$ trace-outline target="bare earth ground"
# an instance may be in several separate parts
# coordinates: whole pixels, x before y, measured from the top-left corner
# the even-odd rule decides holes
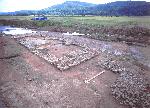
[[[150,55],[149,57],[150,51],[149,46],[143,47],[129,46],[122,42],[105,42],[87,38],[62,35],[61,33],[50,32],[46,33],[43,32],[42,35],[38,33],[25,35],[20,35],[12,37],[0,37],[0,96],[0,108],[126,108],[130,107],[141,108],[148,108],[150,100],[150,88],[149,84],[150,80]],[[128,96],[129,91],[126,83],[129,83],[134,92],[138,91],[139,97],[143,94],[143,90],[145,95],[140,99],[136,97]],[[135,77],[133,78],[128,77],[128,72],[132,77],[132,73]],[[121,67],[121,61],[119,61],[123,59],[123,67]],[[127,96],[122,96],[125,90]],[[121,77],[125,73],[126,78]],[[138,83],[140,85],[134,85]],[[133,98],[133,100],[129,98]],[[125,59],[129,61],[124,60]]]

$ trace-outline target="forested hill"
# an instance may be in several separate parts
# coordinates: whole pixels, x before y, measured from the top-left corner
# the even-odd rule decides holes
[[[40,14],[55,15],[59,15],[63,16],[68,15],[92,15],[109,16],[146,16],[150,15],[150,2],[140,1],[118,1],[110,3],[105,4],[101,4],[97,5],[89,3],[76,1],[67,1],[67,2],[49,7],[38,11],[19,11],[8,13],[0,13],[1,14],[22,15],[27,15]]]
[[[94,7],[92,7],[94,8],[89,10],[92,10],[90,14],[99,15],[113,15],[111,16],[115,15],[124,16],[122,15],[131,16],[145,16],[150,15],[150,2],[140,1],[116,1],[118,2],[114,2],[106,4],[101,4]]]
[[[53,6],[49,8],[43,9],[44,14],[48,14],[63,15],[93,15],[110,16],[124,16],[122,15],[129,16],[143,16],[150,15],[150,2],[140,1],[120,1],[104,4],[95,5],[93,4],[83,2],[73,1],[69,1],[62,4]]]
[[[79,15],[84,14],[85,10],[86,12],[88,8],[96,6],[95,4],[88,3],[84,2],[74,1],[67,1],[61,4],[55,5],[54,6],[41,10],[46,14],[50,14],[55,15],[53,14],[62,15]]]

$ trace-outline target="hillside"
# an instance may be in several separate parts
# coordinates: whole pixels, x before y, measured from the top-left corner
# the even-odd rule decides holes
[[[95,4],[88,3],[84,2],[74,1],[67,1],[61,4],[55,5],[53,6],[42,10],[44,13],[49,14],[56,15],[54,14],[61,15],[77,15],[84,14],[87,10],[87,9],[91,7],[96,6]]]
[[[142,16],[150,15],[150,4],[149,2],[141,1],[120,1],[104,4],[95,5],[93,4],[83,2],[73,1],[68,1],[61,4],[57,5],[41,10],[45,13],[43,14],[61,15],[93,15],[110,16]]]
[[[140,1],[116,1],[118,2],[114,2],[106,4],[101,4],[96,6],[89,10],[93,10],[91,12],[91,14],[97,15],[101,15],[104,16],[102,15],[108,16],[106,15],[113,16],[125,16],[123,15],[128,16],[143,16],[150,15],[150,2]]]

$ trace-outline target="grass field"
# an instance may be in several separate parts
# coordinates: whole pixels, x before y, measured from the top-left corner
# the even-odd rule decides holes
[[[63,17],[53,16],[49,16],[48,19],[50,20],[46,21],[37,21],[35,22],[39,25],[37,26],[48,26],[55,25],[70,26],[68,27],[73,26],[77,24],[82,25],[99,26],[115,26],[113,25],[117,26],[120,25],[118,26],[127,25],[136,25],[150,27],[150,16],[136,17],[109,17],[93,16],[84,16],[86,17],[78,16],[71,16],[67,17],[69,16]],[[6,19],[10,20],[14,19],[25,20],[31,21],[31,18],[35,17],[33,16],[0,16],[0,19]]]
[[[19,27],[36,28],[40,29],[41,30],[46,30],[56,32],[77,32],[86,34],[90,34],[91,35],[86,35],[87,37],[101,40],[118,41],[127,41],[145,43],[149,43],[148,40],[149,40],[150,32],[150,16],[132,17],[125,17],[127,16],[121,17],[112,17],[92,16],[67,16],[63,17],[57,16],[48,16],[48,20],[46,21],[32,21],[31,18],[35,17],[33,16],[0,16],[0,25],[11,25]]]

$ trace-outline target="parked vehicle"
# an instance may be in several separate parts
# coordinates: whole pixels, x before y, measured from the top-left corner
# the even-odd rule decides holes
[[[45,16],[38,16],[31,19],[32,20],[47,20],[49,19]]]

